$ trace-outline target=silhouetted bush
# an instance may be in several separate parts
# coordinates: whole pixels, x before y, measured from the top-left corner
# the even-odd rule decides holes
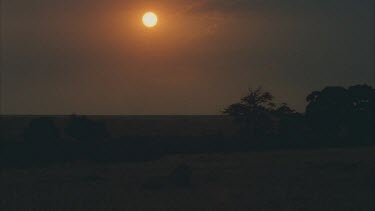
[[[43,143],[44,142],[56,141],[60,136],[59,131],[54,122],[53,118],[49,117],[42,117],[34,119],[33,119],[25,130],[24,134],[24,138],[26,141]]]
[[[104,123],[91,120],[84,116],[71,115],[67,126],[65,130],[65,133],[71,137],[77,140],[87,142],[93,142],[106,139],[107,138],[109,138],[109,133]]]

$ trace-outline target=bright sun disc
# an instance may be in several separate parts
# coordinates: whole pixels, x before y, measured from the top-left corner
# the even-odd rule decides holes
[[[142,20],[144,25],[147,27],[153,27],[157,24],[158,20],[157,15],[152,12],[149,12],[145,13]]]

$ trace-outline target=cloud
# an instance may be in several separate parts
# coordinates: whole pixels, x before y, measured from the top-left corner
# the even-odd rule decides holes
[[[362,12],[365,10],[373,10],[374,4],[372,0],[316,0],[313,1],[303,0],[234,0],[230,1],[226,0],[203,0],[201,1],[196,1],[190,4],[189,8],[189,12],[196,13],[216,12],[225,13],[231,13],[252,12],[257,13],[262,12],[280,14],[290,14],[288,13],[297,14],[320,14],[339,13]]]

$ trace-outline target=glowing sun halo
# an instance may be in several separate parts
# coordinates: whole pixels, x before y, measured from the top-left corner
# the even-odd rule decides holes
[[[142,19],[143,23],[146,27],[152,27],[156,26],[157,22],[158,22],[158,18],[155,13],[151,12],[148,12],[144,14]]]

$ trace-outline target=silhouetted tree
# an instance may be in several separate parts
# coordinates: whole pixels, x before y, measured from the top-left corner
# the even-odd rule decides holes
[[[292,115],[296,113],[296,111],[288,106],[288,105],[289,104],[283,103],[278,107],[274,110],[274,112],[275,114],[281,117],[288,116]]]
[[[272,102],[274,98],[272,94],[269,92],[265,91],[264,92],[260,86],[259,88],[258,88],[254,90],[253,89],[249,89],[249,94],[244,97],[243,97],[239,103],[236,103],[231,105],[227,108],[225,109],[223,113],[226,114],[237,117],[245,117],[250,114],[255,113],[266,111],[272,111],[275,106],[276,105]]]
[[[374,107],[375,90],[367,85],[355,85],[346,89],[342,87],[327,87],[320,91],[315,91],[308,95],[306,99],[308,103],[306,110],[306,117],[313,130],[321,135],[328,137],[336,137],[343,136],[357,138],[365,136],[368,137],[372,135],[371,130],[373,129],[374,117]]]
[[[348,115],[349,117],[346,122],[343,129],[348,131],[348,136],[352,139],[360,139],[365,140],[365,139],[369,140],[373,140],[375,143],[375,138],[374,134],[375,130],[375,89],[367,85],[356,85],[348,88],[348,92],[350,97],[351,103],[351,110]]]
[[[249,88],[249,94],[242,98],[240,102],[231,105],[223,111],[223,113],[232,116],[242,123],[244,131],[249,132],[253,135],[257,136],[266,134],[271,132],[274,128],[273,121],[272,112],[274,112],[275,104],[273,101],[274,97],[270,92],[264,91],[260,87],[254,90]]]
[[[347,112],[350,111],[350,99],[348,93],[346,89],[342,87],[328,87],[319,92],[315,91],[308,95],[307,98],[308,104],[306,108],[306,116],[308,121],[313,129],[317,132],[321,134],[331,136],[339,133],[340,128],[345,120]]]
[[[24,140],[36,143],[41,143],[55,141],[60,137],[59,131],[54,122],[53,118],[49,117],[42,117],[34,119],[33,119],[25,130],[24,133]]]
[[[105,139],[109,137],[109,134],[107,129],[104,123],[91,120],[84,116],[71,115],[67,126],[65,130],[66,134],[78,140],[88,142],[94,142],[96,141]]]

